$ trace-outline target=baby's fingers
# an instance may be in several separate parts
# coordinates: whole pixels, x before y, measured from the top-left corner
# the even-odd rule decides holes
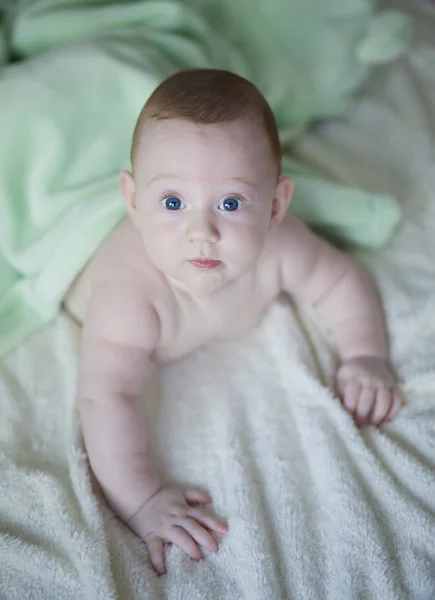
[[[358,402],[355,413],[355,422],[358,427],[362,426],[366,424],[366,420],[372,408],[375,401],[376,389],[364,386],[361,389],[361,393]]]
[[[172,542],[193,559],[196,560],[202,560],[204,557],[197,544],[192,538],[192,537],[186,530],[179,526],[175,525],[176,526],[171,527],[170,533],[167,537],[168,541]]]
[[[346,408],[347,412],[353,415],[356,409],[361,390],[360,384],[356,383],[348,383],[340,395],[345,408]]]
[[[401,393],[396,389],[394,389],[393,394],[393,399],[391,407],[389,412],[386,417],[385,421],[390,421],[395,418],[398,413],[401,409],[403,407],[404,403]]]
[[[218,549],[218,545],[209,532],[196,521],[192,518],[185,518],[178,524],[186,530],[197,543],[211,551],[215,553]]]
[[[144,539],[147,544],[151,563],[153,568],[158,575],[162,575],[166,574],[166,569],[164,559],[164,549],[163,542],[162,538],[158,537]]]
[[[208,494],[199,490],[188,489],[184,491],[184,493],[188,503],[193,505],[198,504],[211,504],[212,500]]]
[[[392,403],[393,399],[392,390],[381,388],[377,390],[375,406],[370,420],[371,425],[377,426],[380,425],[387,416],[390,410]]]
[[[228,527],[223,523],[219,521],[213,517],[203,513],[201,509],[192,508],[188,512],[188,516],[194,519],[211,531],[214,531],[219,534],[224,534],[228,532]]]

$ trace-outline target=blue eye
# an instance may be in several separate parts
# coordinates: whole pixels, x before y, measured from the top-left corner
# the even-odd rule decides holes
[[[242,206],[242,202],[238,199],[234,197],[229,197],[231,198],[227,198],[220,203],[218,207],[219,209],[224,211],[229,212],[235,211]]]
[[[162,202],[166,209],[168,210],[175,211],[180,210],[180,209],[185,207],[184,203],[178,198],[174,196],[170,196],[163,199]]]

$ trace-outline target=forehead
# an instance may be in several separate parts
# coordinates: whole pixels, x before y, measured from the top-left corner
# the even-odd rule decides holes
[[[152,175],[156,170],[180,172],[195,171],[214,173],[221,171],[222,175],[239,171],[244,171],[238,174],[262,177],[273,167],[268,138],[262,127],[254,122],[241,120],[232,123],[216,124],[198,124],[182,120],[170,119],[145,124],[139,142],[135,165],[135,169],[146,175]]]

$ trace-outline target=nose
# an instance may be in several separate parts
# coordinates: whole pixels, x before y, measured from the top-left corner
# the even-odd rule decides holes
[[[206,215],[202,215],[195,218],[189,223],[188,232],[188,241],[194,243],[216,243],[220,238],[218,230],[210,217]]]

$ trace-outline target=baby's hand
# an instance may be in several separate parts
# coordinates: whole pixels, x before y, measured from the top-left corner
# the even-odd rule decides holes
[[[357,426],[370,425],[378,426],[393,419],[403,406],[403,400],[388,362],[379,358],[369,357],[359,357],[343,362],[336,375],[336,390],[345,408],[354,418]]]
[[[213,501],[208,495],[198,490],[191,490],[178,488],[162,487],[144,503],[138,512],[127,523],[130,528],[145,541],[148,547],[151,562],[154,569],[159,575],[164,575],[166,571],[164,557],[164,541],[173,543],[195,560],[203,560],[204,558],[198,544],[214,552],[218,550],[218,545],[211,535],[210,530],[220,534],[225,534],[228,530],[227,526],[205,513],[203,508],[197,508],[196,505],[207,504]]]

